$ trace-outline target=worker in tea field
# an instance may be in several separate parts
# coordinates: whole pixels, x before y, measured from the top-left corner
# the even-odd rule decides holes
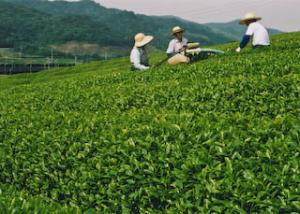
[[[172,29],[172,34],[175,38],[170,41],[169,44],[168,48],[166,52],[169,58],[173,56],[179,52],[183,50],[187,47],[188,41],[187,39],[183,37],[184,31],[185,30],[178,26],[177,26]]]
[[[184,63],[195,62],[199,61],[199,60],[207,58],[207,53],[203,53],[205,52],[199,48],[199,43],[195,42],[188,42],[188,41],[183,35],[185,30],[178,26],[177,26],[172,29],[172,33],[175,38],[174,39],[170,41],[168,48],[166,52],[168,57],[168,63],[172,65],[180,64]]]
[[[252,44],[254,49],[255,48],[268,47],[270,46],[270,41],[268,31],[261,23],[257,22],[263,18],[257,16],[253,13],[247,13],[244,18],[240,20],[240,24],[248,26],[247,30],[239,46],[236,50],[238,53],[249,43],[251,36],[253,40]]]
[[[175,38],[170,41],[169,44],[167,51],[166,51],[168,58],[170,58],[169,64],[173,64],[172,62],[174,61],[174,63],[187,63],[191,60],[186,56],[185,57],[184,51],[187,49],[188,45],[188,41],[187,39],[183,37],[184,31],[185,30],[178,26],[177,26],[172,29],[172,34]]]
[[[159,66],[166,62],[167,61],[169,65],[174,65],[190,63],[196,62],[200,60],[208,58],[209,55],[216,54],[222,54],[225,52],[213,49],[206,49],[200,48],[200,44],[196,42],[188,42],[188,40],[187,39],[183,37],[184,30],[181,27],[177,26],[172,29],[172,34],[175,38],[174,39],[170,41],[168,48],[166,52],[168,57],[164,59],[159,62],[155,65],[154,64],[154,68]]]
[[[154,38],[153,36],[146,36],[146,35],[142,33],[139,33],[134,37],[135,43],[130,55],[131,69],[133,71],[144,70],[148,70],[150,67],[149,63],[149,59],[148,55],[147,46]]]

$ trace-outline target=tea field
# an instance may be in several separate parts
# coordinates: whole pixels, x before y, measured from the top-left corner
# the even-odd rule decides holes
[[[272,37],[272,48],[265,50],[252,50],[248,48],[239,55],[232,51],[237,44],[230,44],[218,47],[226,51],[226,55],[213,57],[189,66],[165,66],[145,72],[135,73],[129,72],[128,58],[124,58],[33,74],[25,74],[14,76],[0,76],[0,213],[300,213],[300,32]],[[164,55],[158,54],[152,58],[155,63]]]

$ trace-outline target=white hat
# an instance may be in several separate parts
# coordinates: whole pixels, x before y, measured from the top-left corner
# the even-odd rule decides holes
[[[134,40],[135,38],[135,46],[138,47],[142,47],[146,45],[151,42],[154,38],[153,36],[147,36],[142,33],[138,33],[137,35],[136,33]]]
[[[172,29],[172,33],[173,35],[180,32],[184,32],[184,29],[180,28],[182,27],[177,26]]]
[[[252,20],[257,20],[258,21],[262,19],[262,17],[255,16],[257,15],[254,13],[248,13],[244,16],[245,17],[240,20],[240,24],[246,24],[247,21]]]

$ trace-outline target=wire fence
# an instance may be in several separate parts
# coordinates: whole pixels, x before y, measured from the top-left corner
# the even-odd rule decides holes
[[[76,57],[74,59],[56,58],[57,59],[46,57],[48,58],[42,57],[0,57],[0,74],[10,75],[14,74],[25,73],[33,73],[38,72],[44,70],[48,70],[53,68],[66,67],[70,67],[74,66],[78,63]]]

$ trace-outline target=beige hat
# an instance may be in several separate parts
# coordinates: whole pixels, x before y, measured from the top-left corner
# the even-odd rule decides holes
[[[191,60],[187,57],[181,54],[176,54],[175,56],[171,57],[168,61],[169,64],[171,65],[175,65],[185,63],[189,63],[190,61]]]
[[[184,29],[180,28],[182,27],[177,26],[172,29],[172,33],[173,35],[180,32],[184,32]]]
[[[256,13],[247,13],[244,18],[243,17],[240,21],[240,24],[246,24],[247,21],[252,20],[257,20],[258,21],[262,19],[262,17],[259,17],[254,14]]]
[[[135,38],[135,46],[138,47],[142,47],[150,43],[154,38],[153,36],[147,36],[142,33],[138,33],[137,35],[136,33],[134,40]]]

